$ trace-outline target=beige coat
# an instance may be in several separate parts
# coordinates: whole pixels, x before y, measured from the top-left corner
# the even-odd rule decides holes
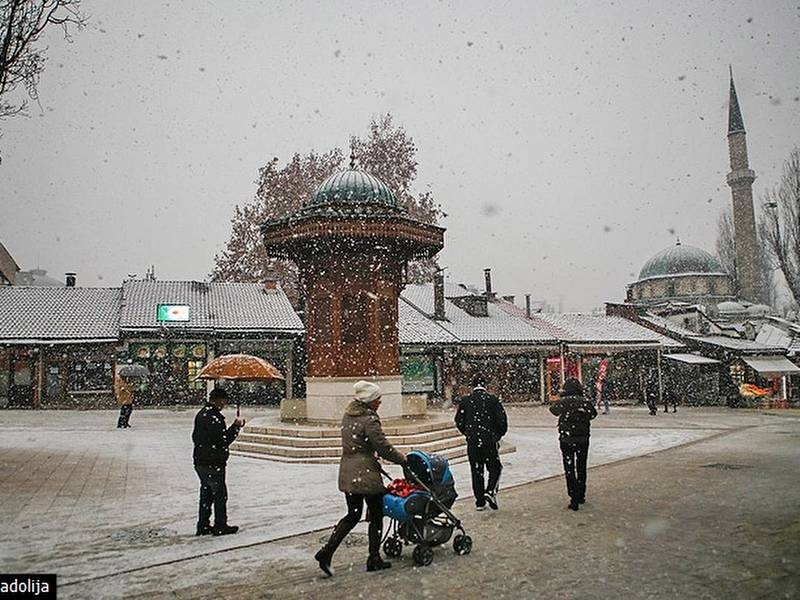
[[[122,377],[117,377],[116,382],[116,394],[118,407],[133,404],[133,385]]]
[[[383,494],[385,489],[380,472],[380,465],[374,453],[385,459],[398,464],[403,462],[403,456],[387,440],[383,432],[380,420],[377,414],[371,407],[354,399],[347,408],[342,420],[342,455],[340,463],[338,485],[341,492],[366,495]]]

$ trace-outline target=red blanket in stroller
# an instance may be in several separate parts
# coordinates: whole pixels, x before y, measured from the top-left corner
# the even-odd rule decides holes
[[[386,488],[387,493],[402,498],[406,498],[416,491],[420,491],[424,488],[406,479],[394,479]]]

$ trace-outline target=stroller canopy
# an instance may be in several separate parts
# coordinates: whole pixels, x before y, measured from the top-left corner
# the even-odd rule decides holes
[[[452,483],[453,479],[448,460],[444,456],[434,455],[429,455],[419,450],[415,450],[407,453],[407,463],[404,467],[404,474],[406,478],[412,481],[417,480],[428,487],[438,488]]]

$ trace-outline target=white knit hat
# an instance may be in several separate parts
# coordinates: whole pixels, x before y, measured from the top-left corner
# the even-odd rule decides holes
[[[381,396],[381,388],[374,383],[363,380],[359,380],[354,385],[354,391],[355,399],[363,403],[368,404]]]

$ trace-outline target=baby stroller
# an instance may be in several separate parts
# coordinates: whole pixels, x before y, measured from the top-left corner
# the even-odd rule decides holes
[[[394,480],[384,497],[384,515],[391,519],[383,544],[384,553],[390,557],[400,557],[404,544],[416,544],[412,555],[415,565],[428,566],[433,560],[433,547],[447,543],[450,539],[455,528],[461,532],[453,538],[453,549],[456,554],[463,555],[470,553],[473,541],[465,532],[460,521],[450,510],[457,496],[453,479],[447,459],[443,456],[429,455],[416,450],[408,453],[407,464],[403,466],[405,480]]]

